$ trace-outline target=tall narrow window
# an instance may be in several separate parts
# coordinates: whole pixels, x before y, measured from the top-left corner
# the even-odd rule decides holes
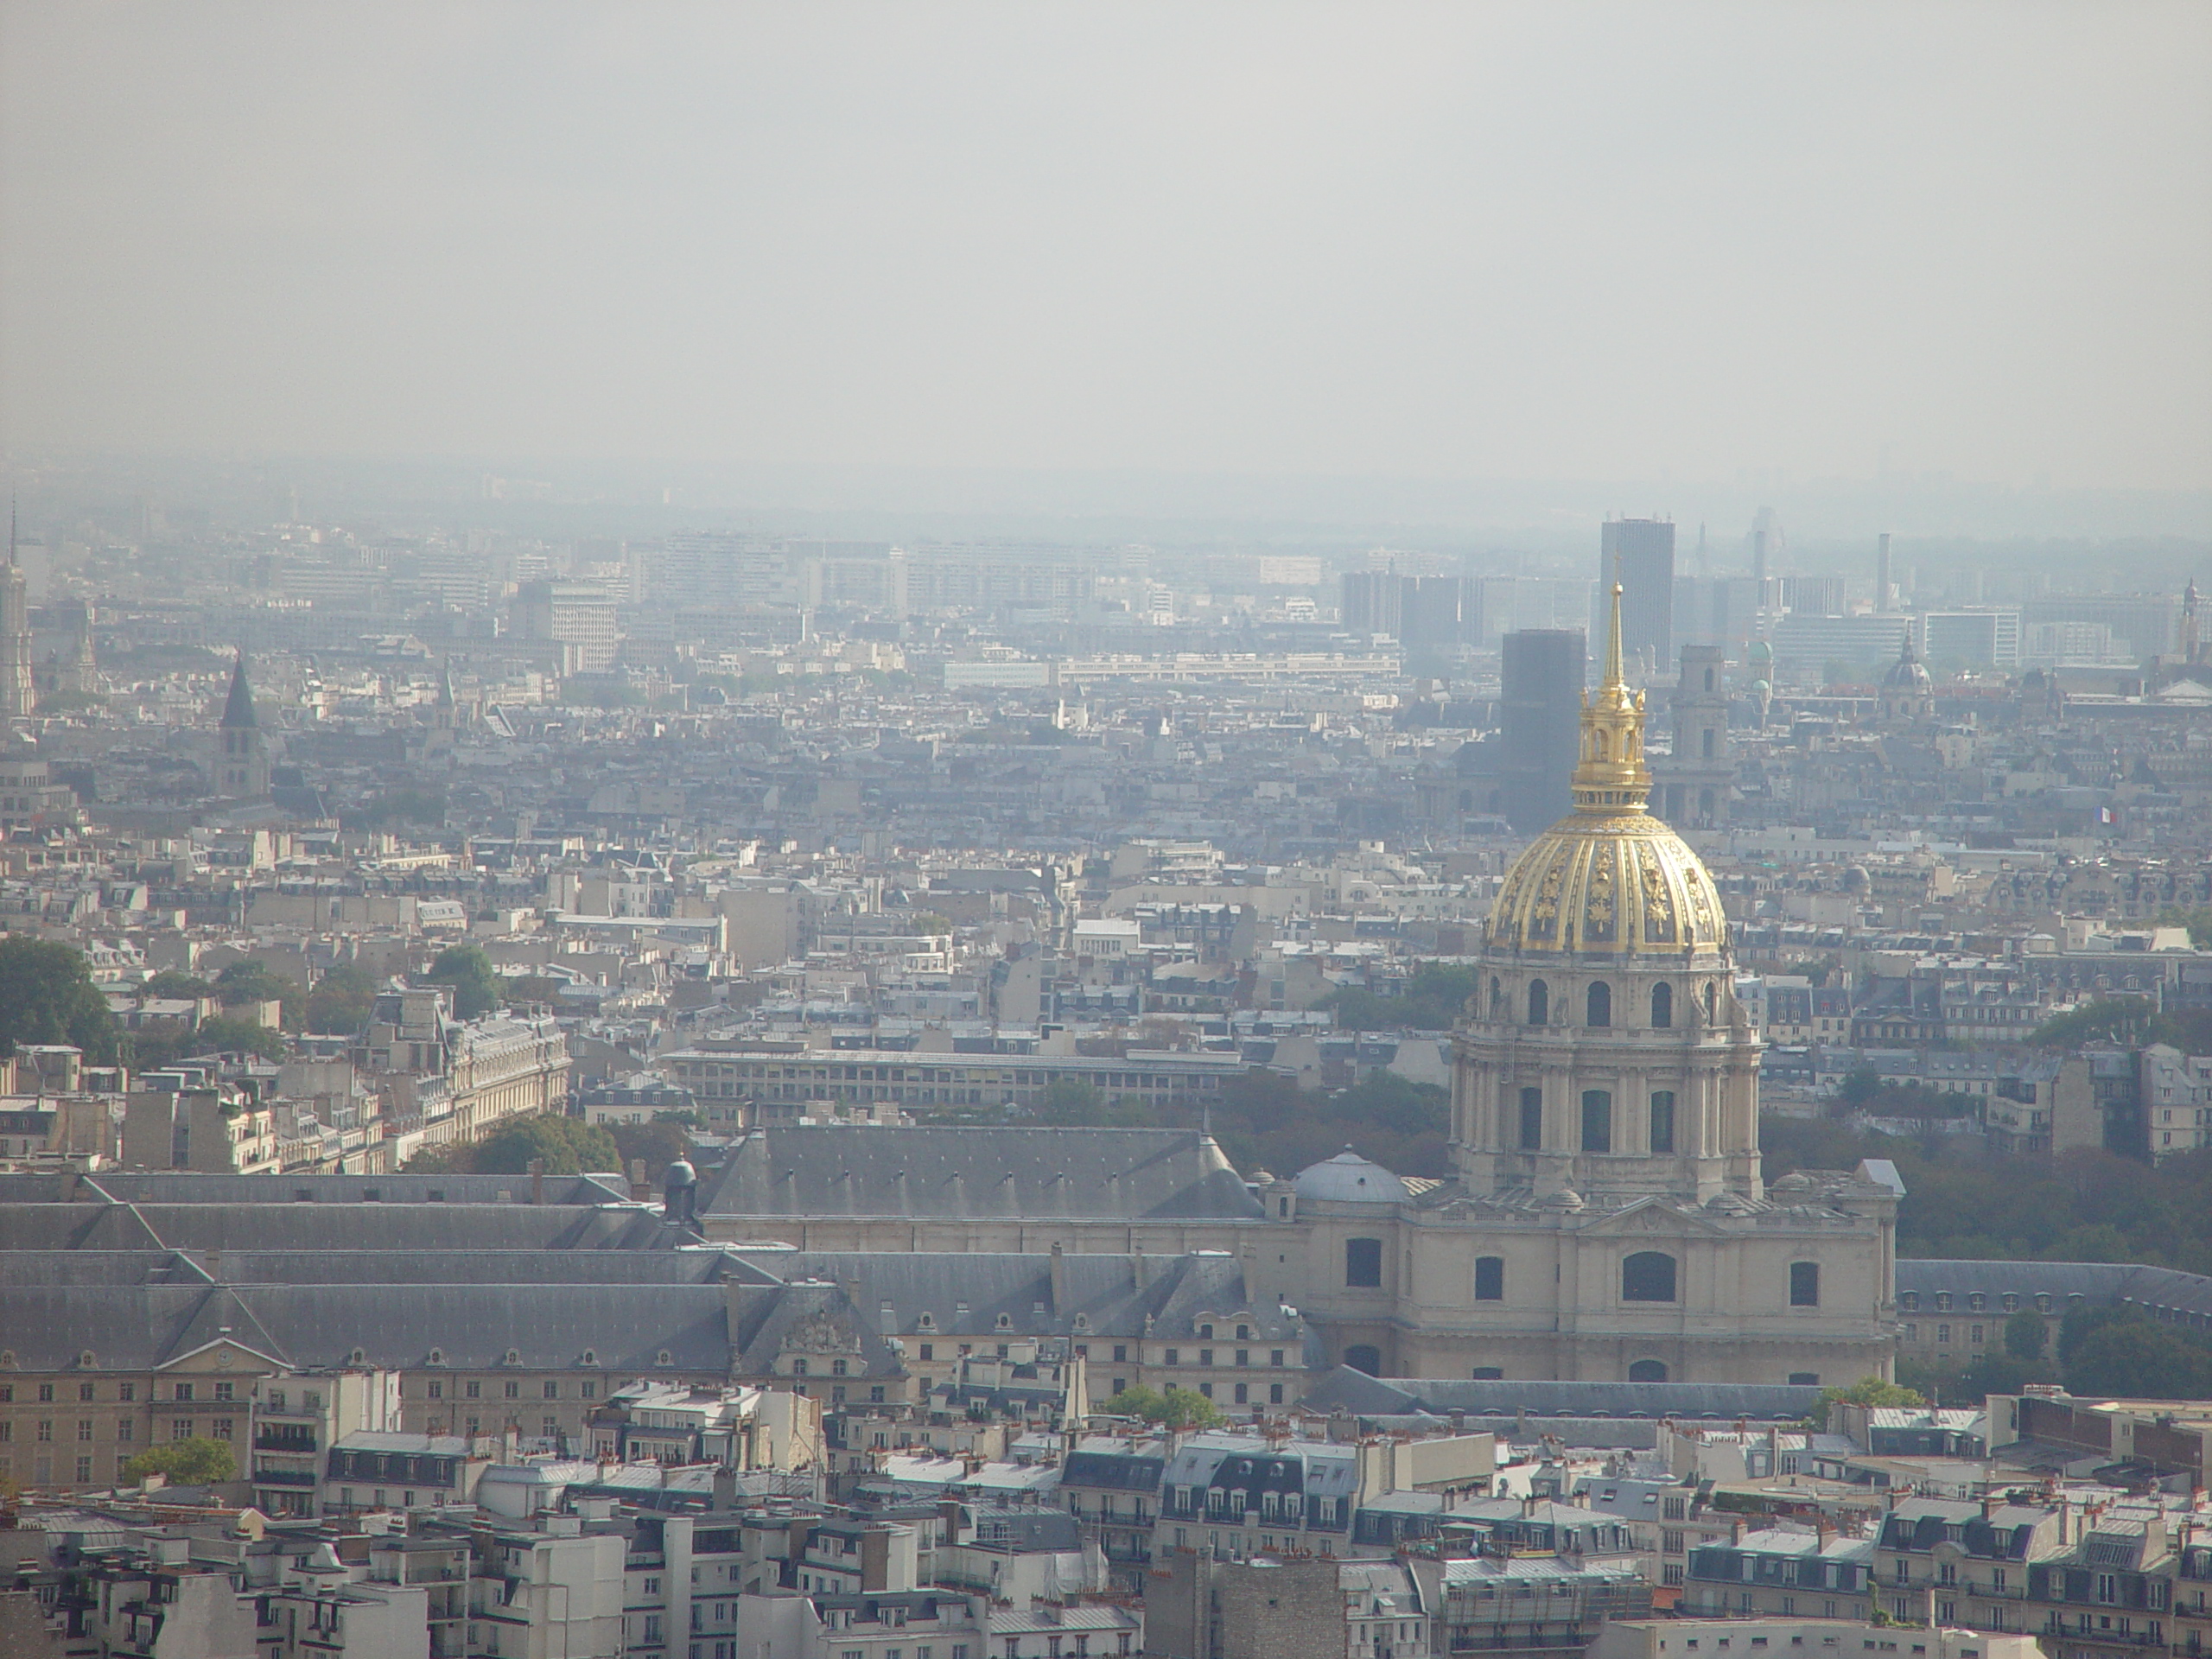
[[[1345,1281],[1348,1287],[1380,1287],[1382,1284],[1382,1242],[1373,1238],[1350,1238],[1345,1243]]]
[[[1528,1023],[1531,1026],[1543,1026],[1548,1024],[1548,986],[1544,981],[1538,979],[1530,983],[1528,994]]]
[[[1649,1122],[1649,1147],[1652,1153],[1673,1153],[1675,1149],[1675,1098],[1673,1091],[1654,1091],[1650,1098]]]
[[[1610,1092],[1591,1089],[1581,1095],[1581,1149],[1586,1153],[1609,1153],[1612,1146],[1612,1109]]]
[[[1611,1022],[1611,1001],[1610,987],[1607,982],[1600,981],[1592,983],[1588,988],[1586,998],[1586,1025],[1594,1027],[1607,1027]]]
[[[1478,1256],[1475,1265],[1474,1294],[1477,1300],[1491,1301],[1503,1300],[1503,1259],[1498,1255]]]
[[[1817,1262],[1800,1262],[1790,1264],[1789,1275],[1790,1287],[1789,1300],[1792,1306],[1818,1306],[1820,1302],[1820,1266]]]
[[[1654,987],[1651,995],[1651,1024],[1654,1028],[1671,1028],[1673,1008],[1673,996],[1670,984],[1662,982]]]
[[[1704,1013],[1708,1024],[1717,1019],[1717,1006],[1716,988],[1713,982],[1707,981],[1704,986],[1703,990]]]
[[[1542,1145],[1542,1097],[1541,1088],[1525,1087],[1520,1090],[1519,1119],[1519,1144],[1522,1150],[1538,1150]]]

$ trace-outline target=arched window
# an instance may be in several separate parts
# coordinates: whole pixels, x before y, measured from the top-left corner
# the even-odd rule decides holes
[[[1632,1382],[1665,1382],[1669,1377],[1669,1370],[1665,1363],[1657,1360],[1645,1359],[1631,1363],[1628,1371],[1628,1380]]]
[[[1650,1024],[1653,1027],[1662,1029],[1672,1027],[1673,998],[1671,986],[1664,982],[1654,986],[1651,995]]]
[[[1622,1298],[1626,1301],[1671,1303],[1676,1300],[1676,1262],[1671,1255],[1657,1251],[1643,1251],[1629,1255],[1623,1262]]]
[[[1382,1364],[1379,1349],[1370,1344],[1353,1344],[1344,1350],[1344,1363],[1348,1367],[1371,1376],[1380,1376]]]
[[[1503,1300],[1503,1259],[1498,1255],[1478,1256],[1475,1264],[1474,1294],[1477,1300],[1493,1301]]]
[[[1707,980],[1703,988],[1703,999],[1705,1017],[1709,1024],[1717,1019],[1717,995],[1714,982]]]
[[[1382,1242],[1374,1238],[1350,1238],[1345,1243],[1345,1281],[1348,1287],[1363,1288],[1379,1288],[1382,1284]]]
[[[1592,983],[1586,994],[1586,1025],[1594,1027],[1609,1027],[1611,1021],[1611,1003],[1610,984],[1601,981]]]
[[[1528,1023],[1531,1026],[1543,1027],[1548,1023],[1548,990],[1545,982],[1540,979],[1530,982],[1528,995]]]
[[[1586,1153],[1609,1153],[1611,1149],[1611,1102],[1609,1091],[1591,1089],[1581,1095],[1581,1149]]]

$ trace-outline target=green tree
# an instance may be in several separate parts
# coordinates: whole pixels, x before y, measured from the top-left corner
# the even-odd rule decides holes
[[[226,1008],[257,1002],[276,1001],[280,1005],[280,1020],[286,1029],[298,1029],[305,1013],[306,992],[298,982],[278,974],[259,963],[242,961],[229,964],[220,971],[215,982],[217,992]]]
[[[1155,1114],[1140,1099],[1122,1096],[1109,1099],[1092,1084],[1076,1078],[1061,1078],[1048,1085],[1033,1114],[1033,1122],[1057,1127],[1150,1127],[1156,1122]]]
[[[440,952],[423,978],[424,983],[452,986],[455,1017],[465,1020],[474,1019],[498,1007],[501,1001],[499,977],[486,953],[479,945],[465,944],[448,947]]]
[[[162,1475],[173,1484],[183,1485],[216,1484],[235,1479],[238,1471],[236,1457],[229,1442],[195,1435],[186,1440],[166,1442],[137,1453],[123,1465],[122,1477],[127,1482],[142,1482],[150,1475]]]
[[[1838,1404],[1872,1408],[1914,1408],[1926,1404],[1923,1395],[1916,1390],[1871,1375],[1850,1385],[1825,1388],[1820,1396],[1821,1415],[1824,1417],[1827,1408]]]
[[[354,963],[340,963],[324,974],[307,996],[304,1014],[306,1029],[315,1033],[347,1035],[359,1032],[366,1025],[378,986],[373,974]]]
[[[2091,1042],[2146,1039],[2158,1010],[2148,998],[2135,995],[2097,999],[2043,1023],[2031,1033],[2030,1040],[2041,1046],[2074,1049]]]
[[[249,1020],[219,1015],[205,1020],[175,1048],[178,1057],[231,1052],[250,1053],[269,1060],[282,1060],[289,1051],[283,1033]]]
[[[2046,1356],[2050,1339],[2049,1323],[2043,1314],[2034,1309],[2024,1309],[2009,1317],[2005,1325],[2004,1342],[2005,1353],[2015,1359],[2031,1363],[2041,1363]]]
[[[102,992],[93,984],[84,955],[69,945],[16,936],[0,937],[0,1058],[12,1054],[18,1044],[75,1046],[90,1062],[112,1064],[118,1052],[118,1027]]]
[[[546,1173],[569,1174],[622,1168],[618,1145],[605,1129],[554,1112],[512,1118],[502,1123],[474,1147],[467,1167],[478,1173],[524,1173],[532,1160],[543,1159]]]
[[[1847,1072],[1839,1089],[1839,1097],[1846,1106],[1856,1109],[1863,1108],[1881,1091],[1882,1083],[1879,1074],[1872,1067],[1853,1067]]]
[[[2192,944],[2199,950],[2212,949],[2212,906],[2202,906],[2185,909],[2169,906],[2160,912],[2157,920],[2161,925],[2186,927]]]
[[[2152,1322],[2137,1309],[2096,1309],[2114,1317],[2094,1321],[2070,1344],[2063,1375],[2069,1394],[2152,1399],[2202,1399],[2212,1396],[2212,1348]]]
[[[616,1150],[616,1162],[590,1167],[625,1170],[632,1161],[643,1160],[650,1178],[657,1183],[669,1165],[687,1154],[689,1141],[681,1114],[657,1114],[649,1122],[635,1124],[610,1124],[603,1127]]]
[[[141,995],[157,998],[198,999],[217,995],[216,987],[209,982],[190,974],[172,969],[158,972],[147,980],[141,988]]]
[[[1141,1384],[1112,1395],[1104,1409],[1114,1415],[1130,1417],[1177,1429],[1214,1427],[1226,1421],[1213,1402],[1194,1389],[1172,1386],[1162,1392]]]
[[[1338,1027],[1349,1030],[1449,1030],[1457,1023],[1475,988],[1475,973],[1469,968],[1431,963],[1422,964],[1407,981],[1400,995],[1383,996],[1357,987],[1343,988],[1323,999],[1318,1006],[1333,1011]]]

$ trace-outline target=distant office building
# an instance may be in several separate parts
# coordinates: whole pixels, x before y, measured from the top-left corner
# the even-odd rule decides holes
[[[1833,664],[1847,675],[1860,674],[1893,664],[1898,657],[1911,621],[1903,615],[1812,616],[1793,614],[1783,619],[1775,628],[1772,642],[1777,679],[1802,684],[1823,679]]]
[[[2021,619],[2018,611],[1978,609],[1924,613],[1919,620],[1920,655],[1927,660],[2010,671],[2018,667],[2021,652]]]
[[[1796,575],[1781,579],[1780,585],[1783,605],[1792,613],[1821,616],[1843,614],[1846,610],[1845,582],[1840,577]]]
[[[2101,625],[2108,629],[2113,649],[2138,661],[2174,652],[2179,634],[2181,601],[2175,594],[2056,595],[2026,601],[2020,608],[2024,626],[2044,623],[2084,623]]]
[[[1400,609],[1401,581],[1393,572],[1362,570],[1344,572],[1340,578],[1340,616],[1343,626],[1350,632],[1397,636],[1402,619]]]
[[[1489,644],[1510,632],[1526,630],[1584,629],[1592,616],[1597,584],[1586,579],[1515,576],[1481,577],[1477,583],[1481,643]],[[1611,577],[1605,583],[1605,591],[1610,594]]]
[[[571,672],[601,672],[613,664],[619,640],[615,603],[604,589],[594,584],[540,580],[521,583],[513,606],[517,634],[527,640],[557,642],[563,645],[563,670]]]
[[[1505,816],[1516,830],[1531,833],[1565,818],[1573,805],[1568,785],[1579,757],[1580,727],[1586,664],[1586,637],[1580,630],[1523,630],[1506,635],[1503,640],[1500,767]]]
[[[1885,531],[1879,537],[1878,544],[1874,608],[1877,613],[1888,613],[1892,607],[1891,534]]]
[[[1752,578],[1758,583],[1761,604],[1768,603],[1770,594],[1767,585],[1783,543],[1783,537],[1778,517],[1773,507],[1764,506],[1758,510],[1749,537]]]
[[[0,571],[0,721],[30,715],[35,703],[32,637],[29,622],[27,582],[18,562],[12,515],[8,563]]]
[[[1751,578],[1737,576],[1712,578],[1677,578],[1674,583],[1673,631],[1677,644],[1720,646],[1728,660],[1741,661],[1756,630],[1759,607],[1757,583]]]
[[[1622,626],[1624,656],[1632,671],[1650,675],[1672,659],[1675,580],[1675,527],[1671,522],[1655,519],[1622,519],[1605,523],[1601,529],[1601,548],[1592,636],[1599,638],[1597,618],[1609,606],[1611,589],[1617,579],[1623,588]]]
[[[1482,640],[1483,584],[1475,579],[1446,575],[1414,576],[1389,572],[1345,571],[1340,578],[1341,620],[1347,631],[1393,636],[1409,648],[1447,651],[1461,643],[1476,644]]]
[[[1461,644],[1478,644],[1482,637],[1481,586],[1475,579],[1443,575],[1400,578],[1398,638],[1408,648],[1447,651]]]

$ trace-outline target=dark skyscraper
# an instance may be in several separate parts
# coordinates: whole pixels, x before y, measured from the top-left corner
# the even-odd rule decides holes
[[[1649,675],[1672,662],[1675,559],[1675,527],[1671,522],[1654,519],[1620,519],[1602,525],[1597,607],[1601,614],[1606,610],[1615,580],[1623,586],[1622,614],[1623,651],[1630,669]]]
[[[1570,779],[1578,760],[1586,652],[1585,634],[1573,630],[1526,630],[1506,634],[1502,640],[1501,760],[1502,803],[1507,820],[1518,830],[1534,833],[1565,817],[1571,810]]]

